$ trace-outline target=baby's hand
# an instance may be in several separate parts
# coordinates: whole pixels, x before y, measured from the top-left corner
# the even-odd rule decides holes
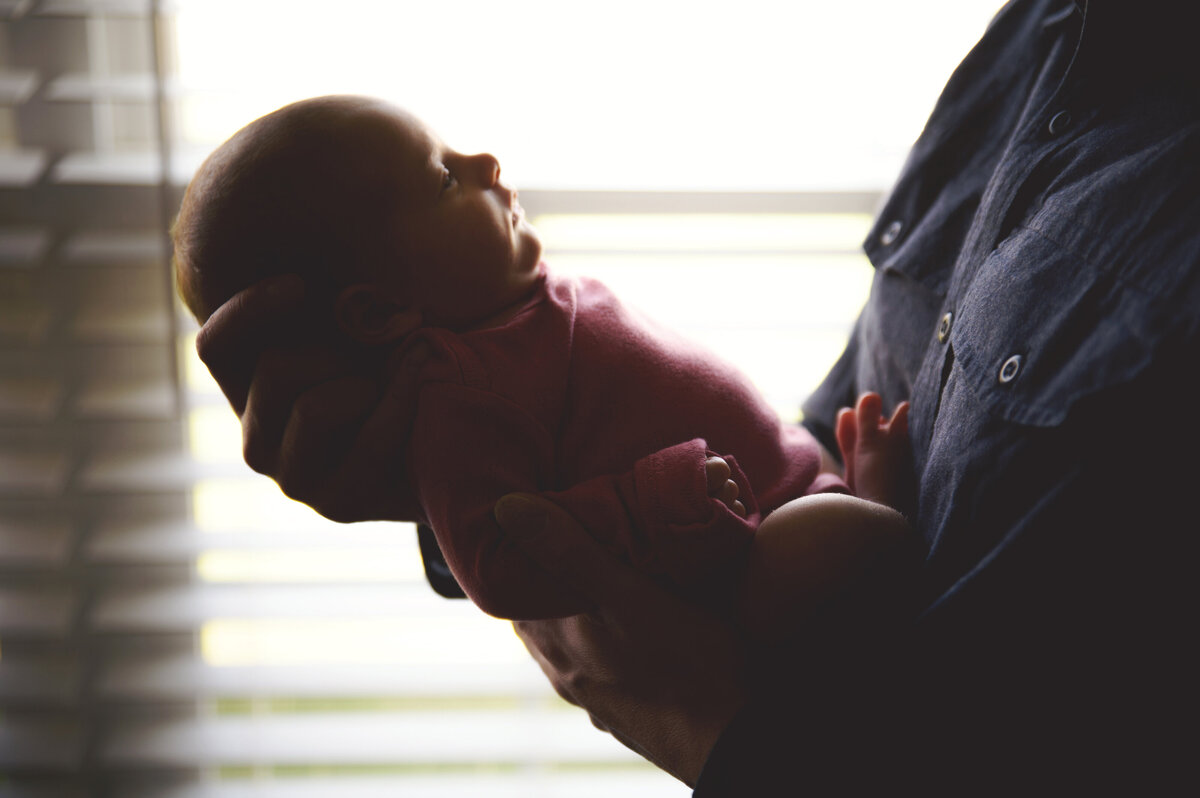
[[[843,408],[837,415],[836,436],[845,466],[847,484],[856,496],[897,508],[903,505],[911,464],[907,423],[909,405],[906,401],[899,404],[889,420],[882,415],[882,400],[877,393],[865,393],[859,399],[855,408]]]
[[[706,460],[706,471],[708,490],[710,497],[718,499],[732,511],[740,517],[745,518],[747,513],[744,505],[738,498],[740,492],[737,484],[731,479],[732,471],[724,459],[713,455]]]

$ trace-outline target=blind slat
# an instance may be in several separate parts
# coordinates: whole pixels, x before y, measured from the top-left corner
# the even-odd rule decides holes
[[[193,561],[203,553],[213,551],[269,552],[279,550],[297,551],[358,550],[376,551],[385,557],[397,551],[409,553],[416,551],[413,525],[386,524],[374,525],[367,524],[335,525],[330,522],[317,528],[294,528],[289,525],[268,529],[241,529],[230,531],[207,531],[199,529],[182,520],[168,523],[140,522],[134,518],[120,521],[108,520],[97,526],[89,540],[88,557],[95,562],[155,563]]]
[[[69,720],[37,719],[16,718],[5,715],[0,717],[0,767],[70,769],[76,767],[80,758],[80,735],[78,725]]]
[[[45,253],[51,237],[45,228],[0,228],[0,266],[9,267],[17,266],[28,267],[35,266]],[[0,163],[4,157],[0,155]]]
[[[99,76],[88,73],[71,73],[58,76],[48,82],[45,92],[45,98],[52,101],[71,102],[119,101],[126,102],[154,102],[156,98],[155,78],[153,74],[141,73]]]
[[[77,603],[77,595],[74,590],[63,587],[10,587],[0,587],[0,634],[18,634],[62,637],[68,633]]]
[[[39,79],[38,73],[34,70],[20,69],[0,69],[0,104],[20,104],[29,98],[37,88]]]
[[[91,492],[156,491],[183,491],[204,474],[204,469],[189,458],[174,452],[153,452],[123,451],[115,447],[113,450],[97,453],[81,468],[79,483],[83,490]]]
[[[48,16],[86,17],[93,15],[143,17],[149,12],[148,0],[44,0],[35,8],[38,16]],[[164,0],[164,9],[173,7],[183,0]]]
[[[78,663],[67,656],[55,658],[37,657],[24,660],[18,655],[6,654],[4,660],[0,662],[0,700],[13,705],[45,704],[56,705],[66,704],[78,698],[79,672]]]
[[[44,172],[49,160],[47,154],[39,149],[23,148],[0,149],[0,187],[9,188],[22,188],[32,186]]]
[[[425,583],[399,582],[394,584],[310,585],[250,585],[188,584],[148,587],[133,585],[102,589],[98,594],[91,622],[98,631],[177,630],[189,629],[214,618],[311,618],[315,619],[344,618],[372,619],[421,615],[425,618],[446,620],[479,618],[499,624],[504,622],[488,618],[465,602],[439,598]]]
[[[63,563],[67,557],[72,530],[70,524],[61,518],[43,517],[36,519],[23,519],[0,515],[0,564],[7,565],[21,564],[46,566]]]
[[[75,415],[82,418],[99,419],[107,418],[162,419],[172,419],[176,415],[174,382],[164,376],[158,379],[148,378],[130,380],[119,375],[96,376],[84,384],[74,398],[73,409]]]
[[[108,263],[125,264],[141,262],[154,265],[156,270],[161,267],[161,257],[163,253],[163,233],[153,229],[141,230],[95,230],[73,234],[64,241],[62,257],[66,260],[93,263]]]
[[[0,498],[6,494],[19,495],[57,495],[65,484],[71,464],[71,457],[65,452],[42,448],[34,451],[0,451]]]
[[[339,779],[329,777],[231,780],[227,782],[158,789],[133,788],[121,794],[125,798],[331,798],[397,798],[529,798],[686,798],[691,791],[664,773],[641,767],[633,772],[597,770],[578,772],[548,769],[544,771],[521,768],[508,771],[487,771],[482,773],[419,775],[397,778],[361,776]]]
[[[157,186],[162,178],[161,156],[153,151],[99,152],[74,152],[64,155],[51,170],[51,179],[57,183],[67,185],[94,184],[128,186]],[[187,156],[182,154],[172,159],[168,176],[175,185],[183,185],[188,182],[199,161],[195,155]]]
[[[517,698],[546,698],[551,694],[544,677],[532,661],[444,663],[433,669],[426,664],[348,665],[320,665],[269,667],[209,666],[186,654],[126,655],[108,662],[102,669],[97,687],[104,698],[144,702],[154,700],[184,700],[194,696],[232,698],[297,698],[431,696],[497,696]]]
[[[119,718],[101,752],[102,761],[112,766],[251,766],[260,764],[309,766],[332,765],[390,765],[483,762],[499,763],[628,762],[628,752],[614,740],[599,735],[583,712],[552,709],[517,712],[420,712],[385,714],[296,714],[284,716],[199,718],[183,720],[147,720]]]
[[[53,418],[58,411],[64,392],[63,381],[49,377],[0,375],[0,420],[45,421]]]

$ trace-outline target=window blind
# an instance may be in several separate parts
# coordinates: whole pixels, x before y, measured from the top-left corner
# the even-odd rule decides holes
[[[60,796],[122,794],[104,751],[109,739],[145,707],[115,701],[104,682],[119,656],[153,646],[190,650],[191,634],[149,635],[132,629],[112,634],[94,621],[104,607],[135,586],[179,584],[192,578],[185,563],[163,563],[151,568],[99,559],[92,552],[105,527],[185,517],[192,474],[186,452],[173,332],[176,324],[165,262],[164,212],[171,183],[162,176],[165,134],[159,115],[156,12],[149,3],[12,2],[0,4],[0,510],[0,790],[6,794]]]
[[[391,54],[365,65],[347,31],[357,30],[372,48],[390,47],[366,13],[411,13],[411,22],[436,22],[431,12],[496,15],[484,5],[245,3],[127,0],[0,0],[0,796],[207,798],[286,796],[683,796],[688,791],[623,748],[553,694],[506,624],[485,617],[467,603],[441,600],[424,584],[412,528],[396,524],[333,525],[291,501],[241,463],[237,422],[192,350],[195,327],[173,298],[165,230],[199,157],[249,118],[292,98],[287,91],[376,91]],[[518,155],[515,166],[523,204],[546,241],[546,257],[557,270],[601,276],[630,301],[704,342],[748,371],[783,415],[790,417],[837,353],[871,276],[856,247],[889,174],[833,180],[809,169],[796,185],[758,168],[749,186],[728,183],[735,167],[717,167],[703,187],[686,167],[660,186],[599,166],[568,177],[563,163],[588,154],[567,148],[540,169]],[[230,87],[183,68],[199,46],[235,63],[248,27],[257,56],[272,63]],[[673,18],[712,40],[713,20],[666,2],[644,19],[651,30],[670,30]],[[326,71],[340,58],[365,77],[360,83],[326,80],[303,55],[339,42],[352,54],[311,59]],[[517,8],[516,23],[544,16],[568,38],[589,27],[587,19],[565,20],[553,5]],[[479,114],[442,110],[448,139]],[[754,30],[772,9],[753,2],[737,27]],[[553,60],[541,68],[557,80],[575,68]],[[290,71],[307,78],[298,89],[275,86]],[[730,274],[750,297],[730,296]],[[222,13],[230,40],[212,25]],[[554,41],[555,60],[571,49]]]

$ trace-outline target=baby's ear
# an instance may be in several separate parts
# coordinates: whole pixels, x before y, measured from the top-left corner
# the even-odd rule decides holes
[[[422,319],[420,311],[404,307],[382,294],[376,285],[369,284],[355,284],[343,289],[336,300],[334,310],[338,325],[342,332],[354,340],[366,344],[382,344],[398,340],[421,325]]]

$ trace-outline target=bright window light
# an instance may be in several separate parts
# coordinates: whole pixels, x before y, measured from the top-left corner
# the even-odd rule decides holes
[[[177,73],[186,92],[179,122],[184,140],[203,153],[257,116],[296,99],[327,93],[364,93],[392,100],[423,117],[456,149],[494,152],[517,187],[718,190],[879,190],[888,187],[946,79],[999,6],[998,0],[861,0],[849,3],[743,0],[734,6],[681,0],[616,0],[584,4],[557,0],[398,2],[343,0],[334,6],[317,0],[178,0]]]
[[[535,227],[553,249],[558,252],[635,250],[639,251],[742,252],[793,252],[832,251],[857,254],[871,217],[860,214],[797,214],[767,213],[738,215],[697,213],[687,214],[646,213],[642,214],[545,214],[534,220]]]
[[[403,548],[326,548],[311,550],[289,550],[285,548],[261,552],[250,552],[243,550],[209,550],[198,556],[196,570],[201,579],[209,582],[254,583],[343,583],[352,581],[389,582],[403,581],[416,582],[425,579],[420,563],[413,556],[414,552]]]
[[[191,453],[197,461],[207,463],[233,463],[241,461],[242,431],[237,418],[224,402],[218,404],[204,405],[192,408],[187,415]],[[206,371],[205,378],[212,382]]]
[[[221,477],[198,480],[193,487],[193,520],[199,530],[216,532],[276,528],[309,529],[326,523],[307,506],[289,499],[268,479],[247,474],[247,477]]]
[[[528,654],[509,624],[487,617],[464,605],[459,612],[441,613],[436,617],[302,619],[218,619],[205,624],[201,632],[201,652],[206,663],[219,666],[326,664],[474,663],[485,662],[496,664],[528,660]]]

